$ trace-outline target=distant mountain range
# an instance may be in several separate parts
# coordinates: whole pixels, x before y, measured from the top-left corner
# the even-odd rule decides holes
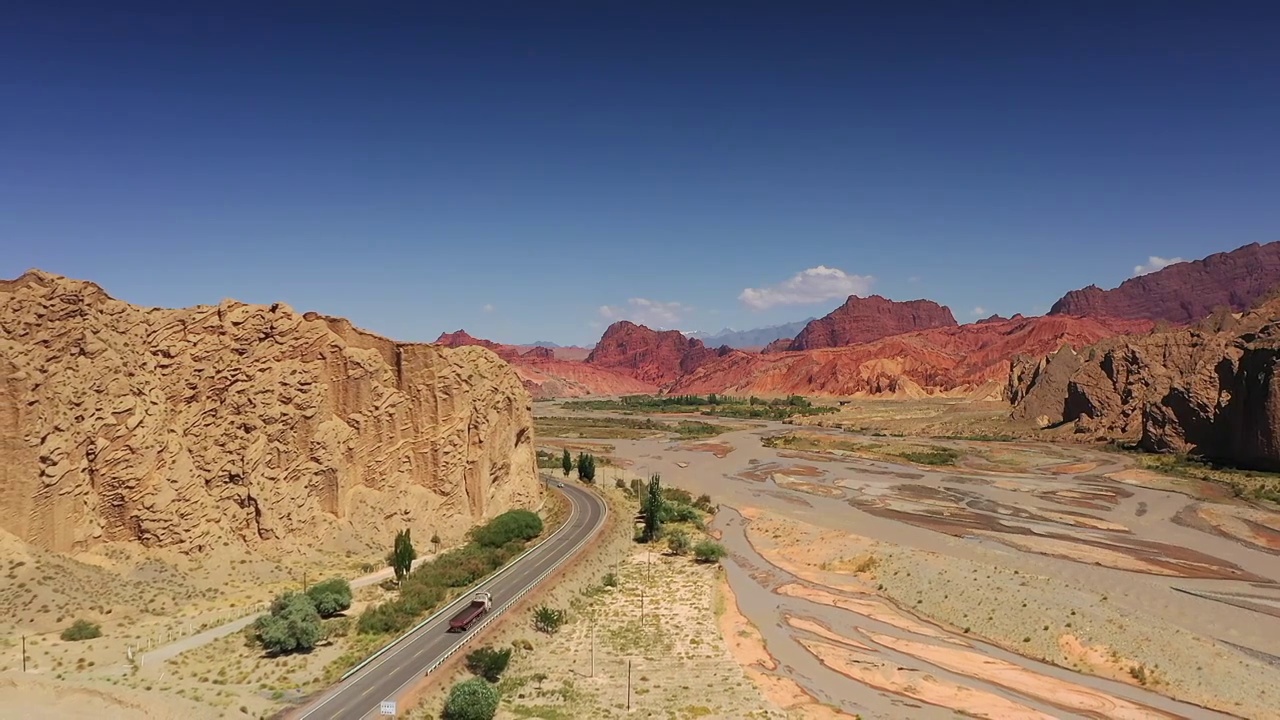
[[[803,330],[807,324],[816,319],[812,317],[803,320],[779,325],[740,331],[726,328],[716,333],[696,332],[685,333],[686,336],[700,340],[709,347],[718,347],[724,345],[734,348],[760,348],[776,340],[784,338],[793,338]]]

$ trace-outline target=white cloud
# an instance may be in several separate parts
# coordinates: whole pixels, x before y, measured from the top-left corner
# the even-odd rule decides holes
[[[495,309],[495,305],[488,303],[482,306],[482,311],[486,313],[492,313]]]
[[[651,300],[644,298],[630,298],[625,306],[602,305],[598,310],[600,316],[609,322],[628,320],[655,329],[670,329],[680,324],[684,314],[692,309],[678,302],[664,302]]]
[[[921,278],[918,276],[911,276],[907,279],[909,283],[916,284],[920,282]]]
[[[971,314],[976,317],[981,317],[986,315],[986,310],[981,306],[977,306],[972,309]]]
[[[843,270],[820,265],[800,272],[783,282],[766,288],[747,288],[742,291],[738,299],[753,310],[762,310],[781,305],[811,304],[838,298],[842,299],[850,295],[863,295],[869,292],[875,277],[846,274]]]
[[[1147,263],[1135,266],[1133,270],[1133,277],[1144,275],[1160,270],[1170,265],[1185,262],[1181,257],[1165,258],[1157,256],[1149,256]]]

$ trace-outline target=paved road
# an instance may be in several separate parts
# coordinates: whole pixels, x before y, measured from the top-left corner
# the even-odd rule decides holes
[[[438,617],[341,683],[288,716],[294,720],[354,720],[378,717],[381,701],[395,698],[405,688],[423,676],[426,668],[469,640],[479,628],[457,634],[447,632],[448,620],[462,607],[470,602],[469,592],[451,603]],[[485,582],[479,589],[491,592],[494,611],[525,591],[544,573],[571,557],[602,526],[606,511],[605,503],[596,495],[583,488],[567,484],[562,490],[572,503],[571,515],[563,528],[509,569]]]

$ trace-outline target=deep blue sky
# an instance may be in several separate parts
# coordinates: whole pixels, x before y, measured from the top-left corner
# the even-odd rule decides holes
[[[191,11],[186,3],[6,3],[0,21],[0,276],[13,277],[30,266],[96,281],[118,297],[140,304],[178,306],[235,298],[348,316],[360,325],[405,340],[425,340],[457,327],[504,341],[589,342],[636,297],[661,302],[679,329],[746,328],[823,314],[841,300],[753,309],[738,300],[743,288],[766,288],[818,264],[873,278],[869,289],[896,299],[927,297],[949,305],[963,322],[975,312],[1042,312],[1064,291],[1091,283],[1114,287],[1150,256],[1192,258],[1280,236],[1280,19],[1268,4],[1235,2],[893,3],[705,2],[287,3],[272,1]]]

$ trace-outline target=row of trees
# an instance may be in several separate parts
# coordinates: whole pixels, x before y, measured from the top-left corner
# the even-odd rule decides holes
[[[517,509],[502,514],[487,523],[472,530],[467,544],[439,555],[409,571],[413,556],[411,539],[408,530],[397,533],[396,540],[388,559],[398,574],[399,596],[366,609],[361,615],[357,627],[358,632],[365,634],[380,634],[402,631],[439,605],[455,589],[468,587],[506,563],[522,551],[527,542],[543,532],[543,522],[537,514],[527,510]]]
[[[579,453],[576,464],[567,448],[563,452],[561,462],[563,474],[567,478],[576,465],[579,480],[588,483],[594,483],[596,472],[596,459],[593,454]]]

